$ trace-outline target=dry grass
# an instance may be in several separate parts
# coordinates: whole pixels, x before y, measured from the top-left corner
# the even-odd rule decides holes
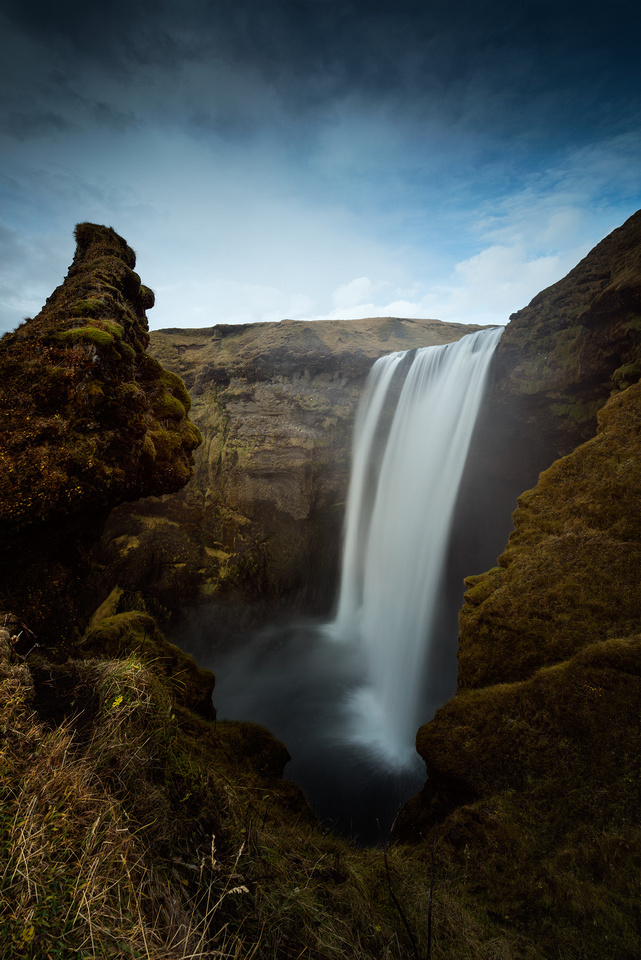
[[[34,713],[32,676],[26,665],[13,663],[0,640],[1,707],[0,918],[2,960],[60,960],[132,957],[148,960],[344,960],[413,960],[412,938],[422,960],[427,952],[427,908],[430,874],[429,851],[399,847],[388,850],[389,877],[380,850],[359,850],[317,827],[294,787],[260,774],[266,732],[251,725],[210,724],[174,706],[168,685],[135,655],[119,661],[85,661],[74,667],[96,686],[95,715],[70,717],[52,730]],[[525,950],[519,938],[494,928],[483,914],[456,897],[455,885],[436,874],[432,960],[542,960],[535,950]],[[211,831],[205,844],[189,841],[195,811]],[[218,813],[219,833],[210,828],[214,820],[207,806]],[[394,898],[407,919],[403,922]]]
[[[151,960],[186,960],[199,957],[250,958],[256,945],[245,950],[244,938],[230,932],[216,918],[226,897],[246,895],[248,889],[235,881],[240,849],[231,870],[217,860],[213,839],[209,855],[201,857],[191,887],[157,861],[149,844],[153,831],[135,821],[129,808],[106,781],[115,756],[120,784],[145,770],[149,734],[140,736],[143,720],[170,714],[168,695],[158,703],[151,697],[150,671],[138,661],[94,664],[102,694],[101,719],[89,741],[85,744],[70,722],[48,730],[29,707],[33,691],[30,674],[25,666],[3,664],[0,725],[4,734],[0,754],[2,804],[0,816],[1,957],[6,958],[98,958],[120,956],[142,957]]]
[[[135,654],[120,660],[72,662],[68,669],[96,694],[82,703],[85,714],[69,717],[52,730],[35,714],[32,674],[25,665],[12,662],[5,643],[0,662],[0,920],[2,960],[60,960],[135,957],[145,960],[425,960],[428,956],[428,917],[432,871],[432,842],[391,846],[388,851],[358,849],[318,827],[294,786],[265,771],[266,759],[279,745],[255,724],[209,723],[178,704],[166,679]],[[553,891],[552,884],[571,883],[574,864],[553,860],[552,854],[592,856],[596,870],[619,854],[611,842],[601,858],[574,845],[538,851],[539,873],[533,866],[533,839],[544,827],[529,820],[531,809],[496,801],[478,809],[465,807],[437,833],[430,960],[544,960],[556,928],[563,937],[564,958],[584,958],[580,925],[591,912],[604,919],[603,904],[586,901],[587,894],[601,896],[599,885]],[[582,908],[578,913],[545,921],[548,893],[556,904],[568,899]],[[548,928],[543,939],[525,916],[532,901]],[[461,836],[465,845],[453,846],[448,834]],[[611,957],[628,957],[614,942]]]

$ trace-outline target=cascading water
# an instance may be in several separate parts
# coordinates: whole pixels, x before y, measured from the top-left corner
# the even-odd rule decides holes
[[[195,627],[201,623],[203,642],[209,644],[209,621],[199,613],[190,624],[191,642],[179,641],[217,674],[216,701],[219,716],[262,723],[285,742],[292,756],[286,774],[302,786],[317,815],[339,831],[373,844],[389,829],[401,803],[424,783],[424,767],[414,748],[415,731],[452,695],[455,671],[451,614],[451,598],[441,605],[442,579],[457,493],[491,358],[503,328],[495,328],[466,336],[455,344],[384,356],[372,369],[357,416],[337,617],[330,625],[296,621],[266,627],[208,658],[201,653]],[[432,657],[446,648],[446,663],[436,664]],[[449,617],[444,631],[438,608]]]
[[[455,343],[417,350],[404,381],[389,432],[381,452],[381,420],[391,386],[410,357],[400,352],[379,359],[374,366],[356,420],[352,472],[347,507],[341,586],[336,618],[329,631],[335,639],[360,647],[365,657],[365,682],[347,697],[347,740],[362,746],[388,767],[403,768],[415,763],[414,739],[417,726],[430,717],[420,716],[425,667],[435,640],[435,614],[454,507],[491,359],[502,332],[501,326],[468,335]]]

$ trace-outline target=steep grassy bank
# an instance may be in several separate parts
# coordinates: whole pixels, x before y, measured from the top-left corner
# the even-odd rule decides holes
[[[515,529],[497,568],[467,579],[466,603],[460,615],[459,691],[417,735],[417,748],[426,763],[428,778],[423,792],[407,804],[396,823],[396,838],[422,844],[436,822],[449,869],[462,890],[473,892],[477,904],[507,930],[519,931],[548,956],[635,958],[638,954],[641,841],[638,817],[639,779],[639,706],[641,691],[641,384],[636,384],[613,396],[600,413],[598,434],[543,472],[536,487],[522,496],[514,516]]]

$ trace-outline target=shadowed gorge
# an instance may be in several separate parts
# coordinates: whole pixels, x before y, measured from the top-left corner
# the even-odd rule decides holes
[[[112,229],[81,223],[69,275],[39,314],[0,341],[3,464],[0,646],[0,923],[6,960],[136,955],[158,960],[224,955],[241,960],[404,960],[431,955],[432,960],[638,960],[639,844],[638,816],[641,631],[641,384],[641,214],[635,215],[594,249],[571,273],[513,316],[487,369],[487,388],[454,503],[454,518],[442,566],[435,630],[439,658],[458,659],[457,691],[416,734],[424,787],[400,808],[386,846],[359,847],[327,828],[330,818],[282,774],[313,778],[339,805],[380,803],[391,823],[401,802],[423,781],[375,783],[350,755],[343,762],[330,737],[322,747],[306,731],[328,725],[353,664],[344,645],[320,642],[305,617],[327,618],[335,592],[356,404],[377,357],[438,342],[454,354],[471,328],[399,319],[273,324],[146,332],[153,295],[139,282],[132,250]],[[252,698],[248,675],[261,695],[264,714],[247,723],[214,717],[214,708]],[[394,429],[390,412],[379,421],[363,487],[377,472]],[[299,710],[309,723],[282,743],[270,731],[271,718]],[[402,386],[394,381],[388,397],[396,410]],[[341,766],[335,787],[323,771]]]

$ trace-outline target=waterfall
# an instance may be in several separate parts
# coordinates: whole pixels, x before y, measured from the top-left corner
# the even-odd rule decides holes
[[[426,667],[432,646],[437,643],[435,615],[455,503],[490,364],[503,329],[499,326],[468,335],[454,343],[385,356],[374,364],[358,411],[355,427],[352,473],[348,497],[340,590],[336,618],[329,630],[333,638],[360,649],[364,658],[364,681],[346,698],[348,741],[363,746],[390,768],[410,767],[415,760],[414,739],[418,726],[432,717],[420,715]],[[391,423],[387,400],[401,389]]]

